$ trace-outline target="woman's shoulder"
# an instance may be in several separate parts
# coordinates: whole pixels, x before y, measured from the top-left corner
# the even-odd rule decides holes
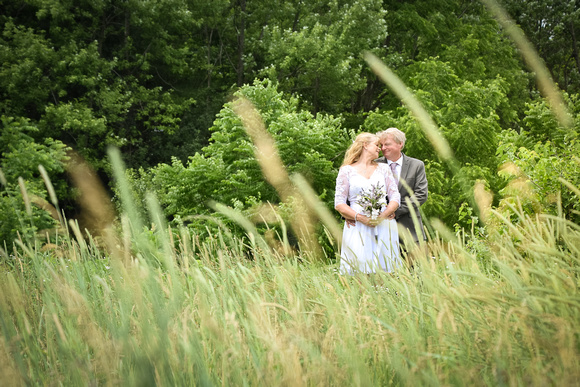
[[[376,163],[378,164],[377,168],[382,171],[388,171],[386,170],[390,169],[387,163],[379,162],[380,163]]]
[[[386,163],[378,163],[378,165],[377,169],[380,174],[381,175],[386,177],[387,176],[392,173],[388,164]]]

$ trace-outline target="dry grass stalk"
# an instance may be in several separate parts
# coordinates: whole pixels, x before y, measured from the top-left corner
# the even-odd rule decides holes
[[[25,204],[25,208],[26,212],[29,216],[32,216],[32,212],[31,203],[25,184],[24,180],[22,177],[18,177],[18,182],[21,193]]]
[[[486,223],[489,218],[493,197],[492,193],[485,189],[485,184],[481,181],[477,181],[474,188],[474,192],[475,200],[479,208],[479,211],[481,215],[482,220]]]
[[[58,210],[57,212],[56,208],[43,198],[37,195],[30,195],[30,201],[41,209],[47,212],[54,219],[58,221],[60,220]]]
[[[12,355],[8,345],[7,345],[3,336],[0,336],[0,379],[2,383],[5,387],[11,387],[22,386],[26,384],[17,367],[15,363]]]
[[[113,226],[116,216],[111,200],[96,173],[79,155],[73,152],[69,152],[69,160],[66,166],[66,170],[70,175],[75,186],[79,189],[80,193],[78,200],[81,207],[80,228],[76,222],[74,229],[77,239],[83,237],[79,230],[86,229],[90,235],[94,236],[103,241],[107,249],[111,255],[126,262],[130,262],[130,249],[126,244],[123,252],[119,246],[118,237],[114,231]],[[85,242],[79,239],[79,243],[83,246]]]
[[[43,166],[39,164],[38,168],[41,174],[41,175],[46,187],[51,201],[55,207],[58,206],[58,202],[54,188],[51,182],[47,172]]]
[[[78,200],[82,208],[81,223],[90,231],[91,235],[100,236],[104,234],[106,229],[111,227],[115,218],[115,212],[110,199],[96,173],[77,153],[69,152],[70,159],[66,166],[66,168],[72,179],[75,186],[79,189],[80,193]]]
[[[233,105],[233,109],[240,118],[246,131],[255,145],[255,155],[266,179],[277,191],[282,201],[293,204],[294,212],[291,223],[294,231],[298,237],[304,249],[316,257],[320,256],[320,247],[317,241],[315,231],[315,219],[305,203],[306,199],[294,187],[280,158],[274,141],[267,131],[259,113],[250,101],[244,98],[238,98]]]
[[[0,169],[0,183],[4,186],[6,187],[7,185],[7,181],[3,172],[1,168]]]

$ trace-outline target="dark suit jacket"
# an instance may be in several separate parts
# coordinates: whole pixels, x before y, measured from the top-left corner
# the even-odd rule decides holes
[[[414,212],[419,223],[421,237],[426,241],[426,235],[423,227],[422,218],[415,200],[418,202],[419,206],[426,202],[428,195],[428,183],[426,178],[425,167],[423,162],[417,159],[409,157],[403,154],[403,163],[400,177],[399,178],[398,188],[401,196],[401,203],[395,214],[396,223],[404,229],[399,232],[401,243],[405,243],[403,234],[407,229],[416,244],[419,240],[410,210],[410,206],[414,207]],[[380,157],[377,162],[387,163],[386,157]],[[404,180],[410,189],[410,192],[402,182]],[[414,195],[414,199],[410,198]]]

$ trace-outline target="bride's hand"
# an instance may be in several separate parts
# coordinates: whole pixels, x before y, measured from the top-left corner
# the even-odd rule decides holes
[[[390,220],[395,219],[395,214],[394,212],[390,213],[387,213],[387,211],[385,211],[379,215],[380,220],[381,219]]]
[[[357,217],[357,220],[363,224],[370,227],[374,227],[378,224],[377,220],[372,220],[371,218],[361,214],[360,213]]]

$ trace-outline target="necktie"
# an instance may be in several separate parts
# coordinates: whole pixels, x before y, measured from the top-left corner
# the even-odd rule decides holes
[[[395,179],[396,184],[398,184],[398,178],[396,170],[396,168],[398,164],[394,162],[390,164],[390,166],[391,170]]]

